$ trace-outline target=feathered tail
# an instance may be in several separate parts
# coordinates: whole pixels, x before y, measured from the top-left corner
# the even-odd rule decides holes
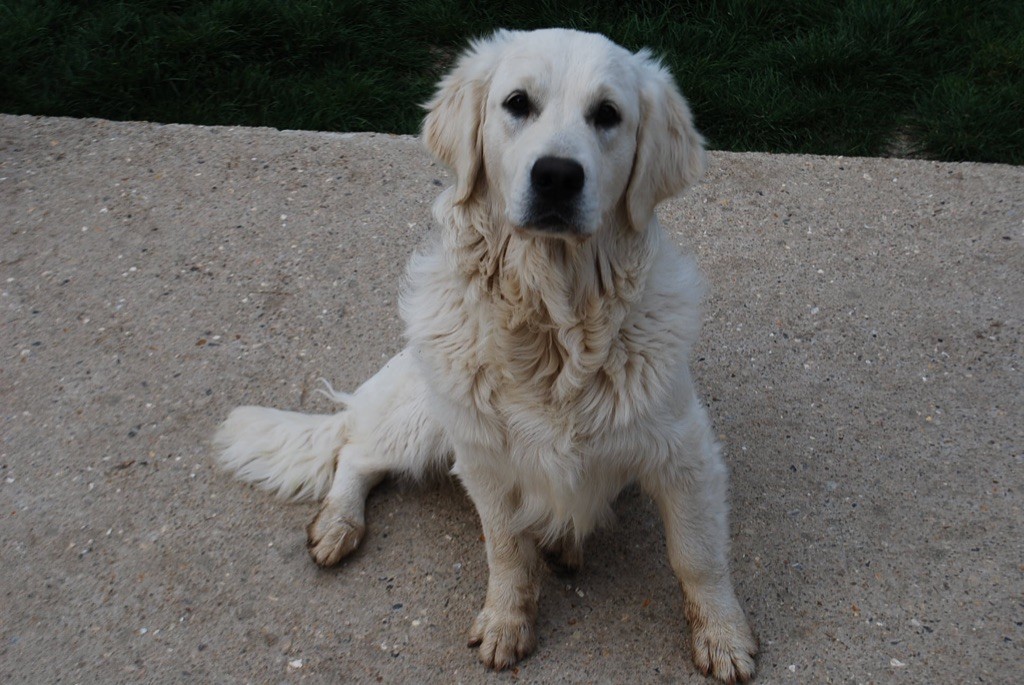
[[[339,452],[345,443],[348,426],[348,411],[330,415],[311,415],[262,407],[247,406],[234,409],[213,437],[213,446],[218,452],[217,459],[220,465],[241,479],[273,492],[279,497],[294,501],[320,500],[327,492],[332,481]],[[343,393],[335,393],[333,398],[340,402],[349,398]]]

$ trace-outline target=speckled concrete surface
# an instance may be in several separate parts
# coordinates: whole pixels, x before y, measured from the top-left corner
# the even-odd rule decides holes
[[[689,662],[678,594],[653,506],[633,489],[616,504],[620,522],[589,542],[585,569],[575,578],[544,581],[538,652],[511,674],[485,674],[464,642],[469,622],[482,601],[487,571],[475,513],[456,485],[385,486],[370,499],[370,532],[362,550],[337,570],[319,571],[306,556],[303,529],[315,506],[282,504],[221,474],[211,465],[208,437],[232,405],[250,402],[310,411],[331,410],[312,389],[321,375],[343,388],[357,384],[403,344],[394,300],[409,252],[435,235],[428,207],[448,178],[412,139],[0,116],[0,682],[643,682],[704,682]],[[696,369],[732,471],[734,575],[739,595],[761,639],[760,682],[1007,682],[1024,664],[1024,547],[1022,540],[1024,361],[1024,169],[986,165],[749,154],[714,154],[702,186],[661,208],[663,223],[697,255],[712,284]]]

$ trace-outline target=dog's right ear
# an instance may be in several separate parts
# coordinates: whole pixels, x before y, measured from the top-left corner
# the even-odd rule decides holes
[[[423,106],[428,111],[423,124],[423,139],[427,148],[456,174],[455,203],[460,204],[469,199],[482,171],[482,132],[487,93],[491,77],[497,65],[500,48],[512,35],[506,31],[498,31],[490,37],[473,41],[454,66],[441,81],[433,98]]]

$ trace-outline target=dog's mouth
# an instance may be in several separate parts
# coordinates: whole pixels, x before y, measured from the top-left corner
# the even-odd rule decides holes
[[[576,232],[577,228],[575,222],[572,217],[564,213],[552,211],[532,217],[528,225],[539,230],[557,232]]]
[[[558,209],[547,209],[544,211],[531,213],[516,229],[528,234],[555,237],[565,237],[586,238],[590,234],[580,224],[575,212]]]

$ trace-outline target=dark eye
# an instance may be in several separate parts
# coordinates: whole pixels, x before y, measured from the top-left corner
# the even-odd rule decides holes
[[[503,104],[503,107],[513,116],[517,118],[525,118],[530,114],[531,108],[531,103],[527,95],[521,91],[515,91],[509,96]]]
[[[605,129],[609,129],[618,125],[621,121],[621,116],[616,108],[612,103],[605,101],[600,104],[594,112],[593,117],[593,123],[598,128]]]

